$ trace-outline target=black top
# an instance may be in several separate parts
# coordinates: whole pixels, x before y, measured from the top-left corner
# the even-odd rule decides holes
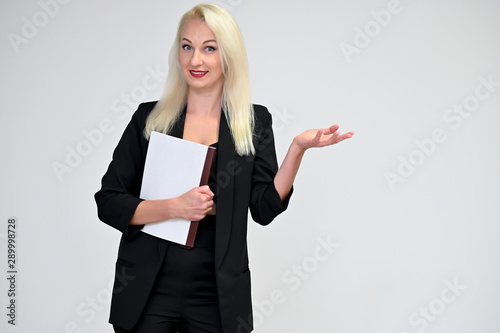
[[[214,143],[209,146],[216,148],[214,158],[209,177],[208,184],[211,190],[214,194],[214,198],[213,199],[214,203],[216,202],[217,192],[217,185],[216,187],[217,181],[216,177],[217,171],[217,155],[218,141]]]
[[[199,222],[194,245],[195,248],[214,248],[215,244],[216,220],[215,215],[208,215]],[[214,194],[213,202],[216,202],[217,185],[217,181],[216,177],[217,173],[217,148],[218,144],[217,142],[210,145],[212,147],[216,148],[214,158],[209,177],[208,184],[211,190]]]

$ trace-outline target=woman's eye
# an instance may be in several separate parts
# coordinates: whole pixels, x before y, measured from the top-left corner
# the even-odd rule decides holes
[[[187,51],[191,50],[191,46],[190,45],[186,45],[186,44],[182,46],[182,50],[183,49]]]
[[[207,52],[212,52],[216,50],[214,47],[210,46],[206,47],[206,49]]]

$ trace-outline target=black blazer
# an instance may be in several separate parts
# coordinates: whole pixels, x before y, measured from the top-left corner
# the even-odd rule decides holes
[[[220,311],[224,331],[229,333],[251,331],[252,327],[252,315],[250,285],[250,276],[247,251],[247,220],[249,207],[254,220],[263,225],[269,224],[275,217],[286,209],[292,192],[282,202],[274,186],[273,180],[278,168],[276,157],[271,116],[265,107],[254,104],[255,127],[253,140],[256,154],[252,156],[240,156],[235,152],[235,148],[227,121],[223,112],[220,121],[217,162],[217,204],[216,227],[215,264]],[[142,103],[126,128],[114,152],[112,161],[102,180],[102,187],[95,195],[99,219],[122,232],[117,261],[111,306],[110,323],[126,329],[131,329],[136,323],[145,305],[170,243],[140,231],[143,226],[134,226],[128,225],[137,206],[142,200],[139,196],[148,142],[143,135],[146,119],[157,102]],[[172,129],[170,135],[182,138],[185,116],[185,110]]]

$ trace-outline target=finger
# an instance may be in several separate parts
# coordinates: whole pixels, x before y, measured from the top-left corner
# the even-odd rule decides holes
[[[348,132],[343,134],[337,138],[337,143],[338,143],[346,139],[347,139],[351,138],[354,134],[354,132]]]
[[[201,203],[206,204],[204,203],[209,203],[213,204],[213,198],[212,196],[204,195],[203,196],[200,202]]]
[[[205,192],[211,189],[209,187],[208,185],[201,185],[203,186],[199,186],[198,188],[200,191],[201,192]]]
[[[327,128],[322,129],[322,131],[324,135],[328,135],[332,134],[338,130],[339,126],[340,125],[333,125]]]
[[[325,141],[325,145],[330,145],[334,144],[338,142],[338,140],[340,133],[336,132],[335,132]]]
[[[314,138],[313,137],[313,142],[319,142],[321,137],[323,133],[323,130],[321,129],[319,129],[316,134]]]
[[[354,132],[348,132],[346,133],[345,133],[341,136],[343,136],[343,139],[347,139],[352,137],[354,134]]]
[[[213,201],[209,201],[211,202],[208,202],[206,207],[204,211],[205,213],[206,214],[213,210],[214,205]]]
[[[324,130],[324,134],[332,134],[336,132],[339,128],[339,125],[335,124]]]
[[[354,132],[350,132],[343,134],[345,135],[345,139],[351,138],[354,134]]]
[[[208,185],[204,185],[199,187],[199,192],[201,193],[209,196],[212,197],[214,196],[214,194],[210,189]]]

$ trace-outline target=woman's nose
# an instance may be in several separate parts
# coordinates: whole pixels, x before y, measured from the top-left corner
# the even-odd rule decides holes
[[[191,60],[191,65],[194,67],[198,66],[202,64],[202,58],[200,52],[197,50],[196,49],[193,53]]]

